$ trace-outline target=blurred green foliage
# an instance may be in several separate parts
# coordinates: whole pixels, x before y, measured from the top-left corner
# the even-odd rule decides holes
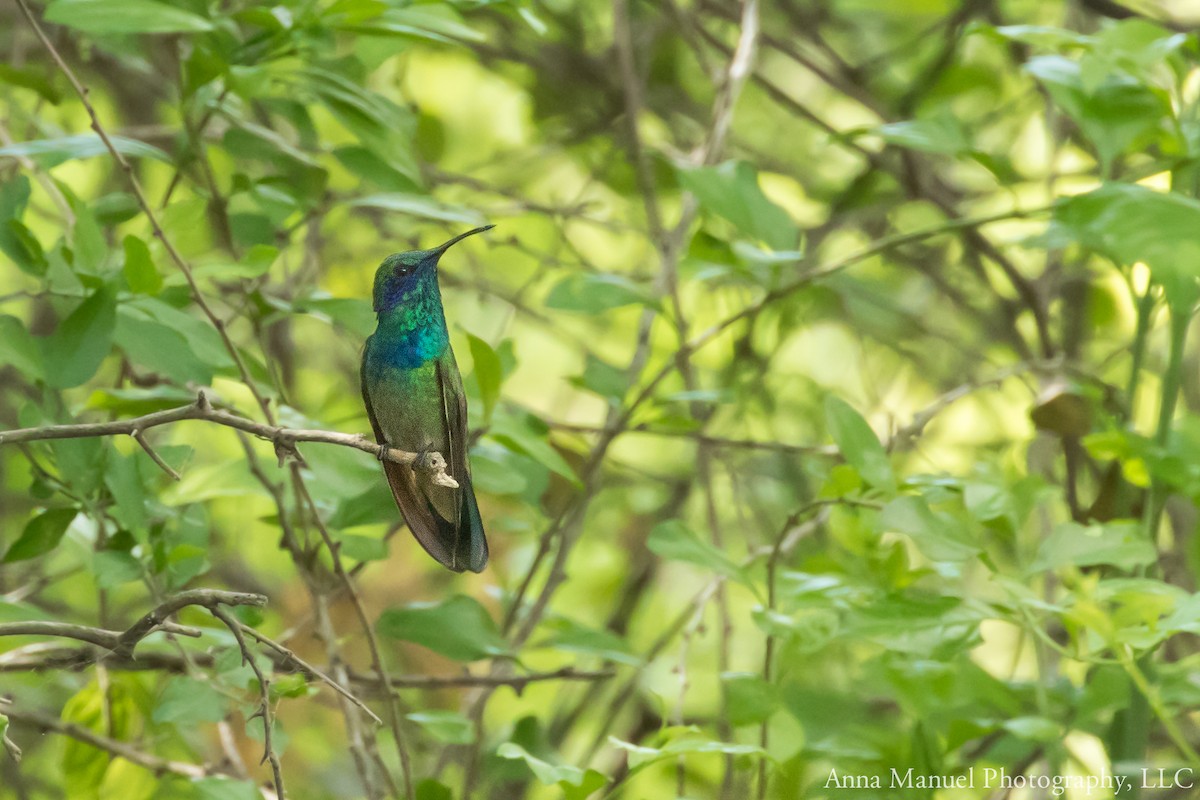
[[[271,738],[292,798],[453,798],[841,798],[833,774],[882,780],[881,798],[986,798],[997,786],[948,793],[890,783],[897,774],[1130,775],[1197,764],[1200,384],[1191,332],[1200,272],[1200,47],[1185,23],[1118,13],[1106,3],[922,2],[407,0],[41,0],[31,8],[54,50],[83,82],[110,144],[93,131],[78,94],[14,3],[0,15],[0,428],[121,420],[197,402],[286,427],[365,432],[357,375],[374,267],[390,252],[430,245],[485,221],[497,228],[452,250],[441,266],[447,313],[469,396],[474,477],[494,557],[483,576],[441,571],[404,532],[376,461],[354,448],[307,443],[295,454],[213,422],[185,421],[129,435],[0,443],[0,625],[59,622],[121,632],[175,591],[201,587],[265,593],[267,608],[237,608],[235,625],[193,608],[122,659],[77,639],[25,634],[0,637],[1,734],[25,753],[0,768],[0,798],[244,800],[272,792],[255,666],[270,678]],[[400,700],[390,711],[371,650],[376,642]],[[327,685],[334,680],[394,724],[379,725]]]

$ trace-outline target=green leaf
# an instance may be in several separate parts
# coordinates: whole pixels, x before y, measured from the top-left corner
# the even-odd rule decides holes
[[[714,546],[700,539],[680,520],[668,520],[655,526],[647,541],[647,547],[653,552],[663,558],[688,563],[705,568],[749,586],[753,586],[745,571]]]
[[[725,698],[725,706],[728,710],[730,723],[736,726],[762,723],[782,707],[778,688],[764,680],[761,676],[750,673],[737,673],[727,672],[720,675]]]
[[[415,116],[409,110],[362,86],[357,76],[353,79],[326,68],[309,66],[300,70],[297,76],[302,82],[303,90],[314,95],[325,104],[333,115],[364,144],[398,169],[417,171],[411,152],[413,134],[415,130]]]
[[[31,189],[28,177],[19,173],[12,179],[0,186],[0,251],[6,255],[23,271],[36,276],[44,274],[46,268],[44,255],[40,263],[29,253],[28,244],[18,232],[18,228],[13,223],[19,224],[29,200]]]
[[[729,221],[743,235],[766,244],[776,251],[790,251],[796,248],[798,237],[797,227],[786,211],[767,198],[759,186],[757,172],[753,166],[743,161],[728,161],[716,166],[679,168],[677,172],[682,185],[696,196],[702,206]]]
[[[469,346],[474,364],[474,374],[479,386],[483,407],[483,417],[485,421],[490,421],[495,404],[499,396],[502,378],[502,366],[496,351],[483,339],[468,333]]]
[[[544,302],[546,308],[589,313],[600,313],[616,308],[633,304],[656,306],[656,301],[646,289],[624,276],[613,274],[572,273],[551,288]]]
[[[933,511],[922,497],[904,496],[890,501],[881,512],[880,521],[882,528],[907,534],[927,557],[941,561],[963,561],[980,552],[980,547],[957,520],[947,514]]]
[[[195,356],[214,370],[231,369],[234,365],[231,357],[225,347],[219,333],[209,324],[159,299],[146,296],[139,296],[123,304],[122,309],[136,310],[146,317],[174,330],[185,339]]]
[[[241,497],[259,495],[265,492],[254,478],[244,460],[240,459],[228,462],[208,464],[190,469],[182,475],[182,480],[169,486],[160,496],[161,502],[167,506],[178,507],[219,497]]]
[[[1077,32],[1049,26],[1033,25],[1012,25],[980,29],[996,34],[1005,39],[1023,43],[1042,49],[1053,50],[1082,46],[1090,43],[1091,37]]]
[[[20,68],[0,63],[0,82],[34,91],[44,99],[53,105],[57,105],[62,100],[62,93],[55,87],[51,78],[47,77],[44,71],[30,68]]]
[[[153,319],[149,319],[135,309],[125,304],[116,315],[116,330],[113,337],[116,344],[132,362],[185,384],[207,385],[212,383],[212,368],[196,358],[196,352],[178,331]]]
[[[355,298],[309,297],[295,302],[295,310],[301,313],[306,313],[343,327],[363,339],[374,332],[377,322],[375,313],[370,302]]]
[[[242,781],[221,777],[206,777],[193,782],[192,786],[195,792],[195,800],[261,800],[262,796],[255,784],[250,781]]]
[[[866,481],[877,488],[888,490],[895,490],[895,479],[888,455],[872,429],[854,408],[836,396],[828,395],[825,401],[826,422],[839,449],[848,462],[855,467]]]
[[[109,152],[103,141],[96,134],[82,134],[73,136],[31,141],[0,147],[0,158],[24,156],[31,158],[45,169],[69,160],[90,158],[103,155],[108,156]],[[116,150],[126,157],[142,157],[153,158],[168,164],[172,163],[171,157],[160,149],[139,141],[110,134],[109,139]],[[108,0],[97,0],[98,4]]]
[[[419,194],[421,187],[419,169],[407,159],[402,160],[400,164],[394,163],[397,159],[385,160],[369,148],[358,146],[347,146],[334,149],[333,154],[345,168],[361,179],[370,181],[386,191],[402,195]]]
[[[154,722],[160,724],[173,724],[184,728],[205,722],[218,722],[224,719],[228,709],[228,699],[209,683],[180,676],[170,679],[155,705],[152,716]]]
[[[41,360],[41,353],[36,339],[29,334],[21,320],[11,316],[0,314],[0,366],[11,365],[31,380],[41,380],[44,376]]]
[[[1061,741],[1063,734],[1062,726],[1058,723],[1044,717],[1027,716],[1005,720],[1002,724],[1003,728],[1019,738],[1037,742],[1047,743]]]
[[[436,740],[443,743],[464,745],[474,742],[474,727],[469,719],[457,712],[441,710],[410,713],[405,717],[418,724]]]
[[[79,274],[95,276],[100,275],[100,270],[107,258],[108,245],[100,226],[91,210],[84,202],[72,200],[72,205],[76,218],[72,233],[72,241],[74,249],[74,269]]]
[[[209,20],[187,11],[153,0],[55,0],[45,10],[45,21],[59,24],[92,34],[177,33],[192,33],[213,30],[213,25]]]
[[[453,793],[448,787],[434,779],[430,778],[419,781],[415,788],[415,796],[416,800],[454,800]]]
[[[840,622],[837,613],[827,608],[802,608],[790,613],[773,610],[760,606],[752,610],[751,617],[758,628],[768,635],[777,637],[790,643],[795,650],[802,653],[814,653],[825,647],[839,631]]]
[[[394,523],[399,516],[395,501],[385,480],[380,474],[380,479],[373,482],[359,494],[346,497],[339,501],[337,507],[326,523],[331,527],[338,530],[366,525]]]
[[[537,647],[548,647],[562,651],[594,656],[610,661],[635,666],[642,664],[642,659],[632,653],[628,642],[610,631],[592,628],[565,617],[552,617],[541,624],[540,628],[549,633],[548,637],[538,642]]]
[[[105,471],[105,484],[108,488],[116,505],[113,513],[119,523],[141,543],[147,543],[148,537],[145,530],[147,525],[146,503],[147,498],[138,468],[137,455],[124,456],[116,452],[110,452],[106,460]]]
[[[379,633],[390,638],[419,644],[449,658],[459,661],[472,661],[508,654],[507,646],[496,625],[485,608],[472,598],[462,595],[456,595],[440,603],[418,603],[385,611],[377,623]]]
[[[1161,284],[1172,307],[1187,312],[1197,296],[1196,278],[1200,275],[1200,244],[1193,232],[1200,228],[1200,202],[1175,193],[1158,192],[1139,185],[1108,183],[1093,191],[1061,201],[1055,211],[1055,223],[1049,234],[1053,237],[1066,236],[1127,266],[1143,261],[1149,268],[1154,279]]]
[[[923,152],[952,155],[959,155],[970,152],[973,148],[967,132],[962,123],[949,114],[943,114],[932,118],[892,123],[880,126],[877,130],[884,140],[892,144]]]
[[[514,742],[506,742],[498,748],[497,755],[505,759],[524,760],[537,779],[544,785],[558,785],[562,790],[566,800],[582,800],[606,784],[609,780],[600,773],[590,769],[586,770],[568,765],[554,765],[532,755],[524,748]]]
[[[460,40],[482,42],[486,37],[481,33],[467,26],[454,8],[446,4],[431,4],[388,9],[374,18],[361,23],[335,24],[335,27],[346,32],[376,36],[392,35],[443,43],[456,43]]]
[[[577,487],[582,485],[572,468],[553,446],[548,441],[515,418],[502,415],[493,422],[488,434],[492,439],[514,451],[527,456],[553,472],[565,478]]]
[[[123,584],[139,581],[143,578],[143,571],[142,564],[128,552],[111,550],[97,552],[93,554],[91,567],[95,577],[97,586],[103,589],[114,588]]]
[[[19,268],[31,275],[43,276],[48,269],[49,263],[46,254],[39,241],[29,229],[21,222],[15,219],[10,219],[5,226],[13,241],[16,254],[15,260]]]
[[[628,763],[632,772],[660,760],[680,755],[718,753],[733,755],[763,755],[763,750],[756,746],[730,743],[695,736],[694,729],[684,729],[667,729],[665,735],[682,734],[680,738],[675,738],[659,748],[640,746],[609,736],[609,742],[619,748],[629,752]]]
[[[139,765],[134,764],[123,758],[118,757],[113,759],[106,769],[103,779],[97,790],[97,800],[152,800],[159,787],[159,779],[155,773]]]
[[[110,350],[116,321],[116,295],[110,287],[104,286],[90,296],[62,321],[51,335],[41,340],[42,360],[47,382],[55,388],[70,388],[84,383],[93,376]]]
[[[528,458],[511,450],[485,441],[472,449],[471,457],[472,471],[472,482],[476,490],[497,495],[518,494],[526,490],[530,483],[529,478],[521,468],[532,467],[545,475],[545,468],[535,464]]]
[[[377,561],[386,559],[388,555],[388,543],[383,539],[365,536],[346,534],[342,534],[338,538],[341,544],[341,550],[344,555],[359,561]]]
[[[1079,124],[1084,133],[1093,143],[1105,173],[1115,157],[1121,154],[1139,137],[1158,128],[1170,114],[1170,106],[1166,97],[1132,78],[1122,75],[1111,75],[1092,90],[1083,83],[1080,64],[1060,55],[1034,57],[1024,68],[1042,83],[1056,103]]]
[[[77,511],[73,509],[50,509],[33,518],[25,527],[21,535],[8,549],[3,558],[5,564],[35,558],[54,550],[58,545],[71,523],[77,515]]]
[[[128,234],[123,241],[124,253],[125,257],[123,271],[130,290],[137,294],[155,295],[162,289],[163,281],[154,264],[148,246],[138,237]]]
[[[377,208],[397,212],[418,218],[477,226],[485,224],[487,220],[479,213],[464,207],[441,202],[429,196],[409,193],[389,193],[372,195],[354,200],[347,204],[351,207]]]
[[[198,359],[188,341],[173,328],[148,317],[138,310],[125,303],[118,311],[114,341],[134,364],[171,378],[181,384],[209,385],[213,378],[213,369]]]
[[[1073,522],[1066,522],[1058,526],[1040,545],[1030,570],[1037,571],[1071,566],[1080,567],[1106,564],[1126,569],[1151,565],[1157,561],[1157,552],[1153,544],[1147,540],[1138,525],[1129,523],[1084,526]]]
[[[624,371],[588,353],[586,357],[584,372],[580,375],[570,379],[572,384],[597,394],[614,402],[619,401],[628,390],[630,385],[628,377]]]

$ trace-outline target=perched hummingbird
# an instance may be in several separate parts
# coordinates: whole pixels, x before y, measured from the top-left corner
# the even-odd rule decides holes
[[[360,374],[363,400],[378,443],[423,455],[439,451],[447,461],[446,473],[458,483],[458,489],[435,484],[427,472],[390,462],[382,464],[394,498],[414,537],[434,559],[453,571],[483,571],[488,559],[488,548],[470,477],[467,455],[467,407],[462,381],[449,340],[438,281],[438,261],[448,248],[466,237],[492,229],[491,224],[466,232],[431,250],[417,250],[389,255],[378,268],[374,279],[373,306],[377,316],[376,332],[366,340]]]

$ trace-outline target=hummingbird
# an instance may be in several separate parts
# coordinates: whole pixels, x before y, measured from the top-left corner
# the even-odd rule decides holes
[[[449,340],[438,280],[438,261],[449,248],[466,237],[492,229],[492,224],[458,235],[436,248],[395,253],[384,259],[374,276],[373,307],[377,315],[377,329],[365,342],[360,376],[362,396],[378,444],[418,453],[417,468],[435,451],[446,459],[446,473],[459,485],[455,488],[435,483],[427,471],[396,463],[383,461],[383,469],[398,507],[414,537],[435,560],[455,572],[484,570],[488,559],[488,548],[473,488],[467,454],[467,405],[461,377]]]

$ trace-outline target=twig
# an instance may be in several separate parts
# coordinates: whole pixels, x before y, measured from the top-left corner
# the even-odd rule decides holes
[[[169,622],[166,618],[187,606],[198,605],[212,610],[221,605],[264,605],[268,599],[262,595],[202,589],[184,592],[174,596],[144,616],[124,632],[54,621],[25,621],[0,624],[0,636],[39,636],[69,638],[95,645],[110,651],[112,656],[118,659],[131,658],[136,645],[156,629],[189,636],[200,636],[200,631]]]
[[[244,637],[241,624],[221,607],[213,607],[210,612],[227,627],[233,635],[240,649],[243,665],[249,664],[259,684],[261,702],[258,712],[250,717],[262,716],[264,731],[264,752],[260,763],[270,761],[276,794],[282,800],[286,798],[280,761],[274,749],[272,740],[273,716],[271,711],[269,682],[249,650]]]
[[[19,764],[22,757],[22,750],[7,734],[8,720],[4,714],[0,713],[0,717],[3,717],[5,724],[5,729],[2,738],[2,743],[6,751],[10,757],[15,763]],[[0,705],[9,706],[12,701],[8,698],[0,697]]]
[[[81,726],[38,711],[7,709],[4,713],[12,720],[64,735],[103,750],[155,773],[170,773],[190,778],[203,778],[215,774],[225,774],[218,770],[211,770],[199,765],[161,758],[142,751],[127,743],[101,735]]]
[[[554,681],[576,681],[581,682],[604,681],[614,677],[616,673],[611,669],[587,671],[566,667],[555,671],[517,675],[486,674],[482,675],[464,674],[460,676],[429,676],[417,675],[389,676],[388,685],[393,688],[438,689],[464,687],[509,687],[519,694],[531,683]],[[379,679],[350,672],[350,680],[373,692],[381,691]]]
[[[360,709],[378,725],[382,725],[383,721],[360,700],[353,694],[319,669],[301,658],[288,648],[250,627],[237,622],[242,631],[273,650],[282,657],[285,664],[293,664],[303,672],[317,678]]]
[[[203,606],[215,615],[222,605],[263,607],[268,600],[265,596],[257,594],[204,589],[186,591],[173,596],[144,616],[119,636],[112,650],[115,657],[131,657],[138,643],[151,632],[162,625],[168,617],[189,606]]]
[[[155,463],[175,481],[180,481],[181,477],[178,472],[165,462],[149,443],[141,430],[134,430],[130,434]]]
[[[488,674],[434,675],[405,674],[387,676],[390,688],[434,691],[459,688],[508,686],[520,694],[529,684],[554,681],[573,682],[602,682],[616,676],[614,669],[586,670],[565,667],[557,670],[505,676]],[[92,665],[101,654],[91,647],[65,647],[43,643],[0,653],[0,673],[51,670],[77,670]],[[326,671],[299,657],[286,647],[270,639],[254,629],[239,622],[242,632],[275,652],[267,655],[280,673],[298,673],[326,683],[342,697],[354,704],[379,725],[384,723],[359,698],[328,675]],[[180,655],[163,652],[144,652],[133,658],[106,657],[105,665],[111,670],[185,673],[190,665]],[[379,678],[347,669],[347,681],[359,687],[363,696],[374,696],[382,692]],[[207,668],[214,664],[214,658],[206,653],[195,653],[190,656],[196,666]]]
[[[129,435],[137,439],[148,429],[187,420],[201,420],[236,429],[273,442],[280,461],[296,454],[295,444],[299,442],[323,443],[351,447],[373,455],[380,459],[417,468],[418,454],[399,450],[375,443],[363,435],[321,430],[299,429],[261,423],[232,413],[214,408],[202,390],[196,402],[188,405],[147,414],[140,417],[106,422],[57,425],[0,431],[0,445],[32,441],[124,435]],[[446,462],[441,454],[435,451],[429,453],[421,469],[427,469],[435,483],[453,488],[458,484],[446,471]],[[169,466],[161,465],[173,473]]]
[[[699,430],[680,430],[652,427],[646,423],[625,428],[625,434],[643,434],[649,436],[686,439],[720,448],[772,451],[797,455],[836,456],[839,452],[835,446],[793,444],[785,442],[776,442],[711,435]],[[547,420],[547,424],[552,428],[579,433],[598,434],[606,432],[607,428],[603,426],[572,423]]]

